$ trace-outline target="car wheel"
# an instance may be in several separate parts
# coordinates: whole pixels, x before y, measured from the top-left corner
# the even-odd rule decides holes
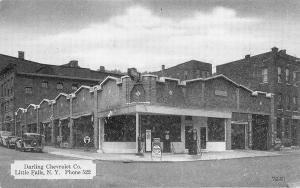
[[[23,153],[25,150],[24,146],[22,145],[20,149]]]

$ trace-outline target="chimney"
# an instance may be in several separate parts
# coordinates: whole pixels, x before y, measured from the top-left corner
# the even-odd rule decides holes
[[[250,54],[246,54],[248,55],[245,55],[245,59],[250,59]]]
[[[24,51],[18,51],[18,58],[24,60],[25,59],[25,55]]]
[[[162,70],[165,70],[165,65],[162,65]]]
[[[276,53],[277,51],[278,53],[278,48],[277,47],[273,47],[272,49],[271,47],[272,52]]]
[[[284,49],[283,49],[279,51],[283,54],[286,54],[286,50]]]
[[[78,67],[78,60],[72,60],[69,62],[69,66],[72,67]]]
[[[104,66],[100,66],[100,72],[105,72],[105,67]]]

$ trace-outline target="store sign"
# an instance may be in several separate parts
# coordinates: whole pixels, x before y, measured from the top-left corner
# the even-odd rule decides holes
[[[151,135],[151,130],[146,130],[146,152],[150,152],[151,150],[151,138],[152,140]]]
[[[162,152],[161,147],[160,138],[155,138],[153,139],[152,148],[152,160],[161,160],[162,158]]]
[[[227,97],[228,96],[227,91],[219,90],[215,90],[215,95],[220,96]]]

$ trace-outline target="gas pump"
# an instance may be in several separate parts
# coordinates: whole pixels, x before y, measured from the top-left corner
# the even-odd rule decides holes
[[[189,144],[189,154],[192,155],[197,155],[197,131],[194,127],[194,129],[192,129],[191,134],[191,136]]]
[[[171,152],[170,147],[171,149],[170,144],[170,131],[165,131],[164,141],[163,150],[165,152]]]

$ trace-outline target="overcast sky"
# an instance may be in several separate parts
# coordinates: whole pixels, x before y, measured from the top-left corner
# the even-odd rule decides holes
[[[0,53],[15,56],[19,50],[24,51],[26,59],[49,64],[64,64],[73,59],[79,60],[79,66],[97,69],[102,65],[109,69],[119,69],[125,72],[128,67],[135,67],[142,71],[149,71],[160,70],[162,63],[169,67],[193,59],[210,63],[214,66],[242,58],[247,54],[253,55],[269,51],[274,45],[281,49],[286,49],[288,54],[300,57],[300,1],[296,0],[247,0],[200,0],[190,1],[186,0],[126,1],[109,0],[105,1],[93,0],[0,0]]]

